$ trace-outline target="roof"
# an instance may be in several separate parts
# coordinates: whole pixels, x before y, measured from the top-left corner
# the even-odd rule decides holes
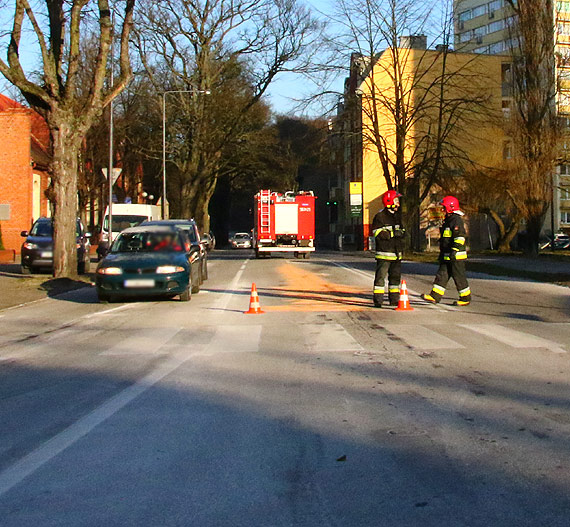
[[[174,225],[145,225],[142,224],[138,226],[125,229],[120,233],[127,233],[131,234],[140,233],[150,232],[155,233],[170,233],[177,232],[177,229],[175,229]]]
[[[31,116],[31,130],[32,156],[35,161],[42,165],[47,165],[50,158],[49,154],[50,146],[50,134],[49,129],[45,120],[42,116],[32,109],[25,106],[0,93],[0,112],[16,109],[24,109],[29,111]]]

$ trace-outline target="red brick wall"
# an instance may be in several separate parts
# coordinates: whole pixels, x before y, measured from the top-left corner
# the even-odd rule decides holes
[[[30,229],[32,216],[32,181],[31,154],[31,110],[23,108],[19,109],[10,109],[0,112],[0,204],[10,204],[10,220],[1,222],[3,242],[6,249],[13,249],[19,252],[22,241],[20,231]]]

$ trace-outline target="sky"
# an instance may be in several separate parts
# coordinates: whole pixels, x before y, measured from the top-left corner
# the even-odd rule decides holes
[[[299,114],[298,102],[294,100],[306,97],[313,86],[299,74],[287,72],[279,74],[267,92],[267,98],[275,113],[282,114]],[[21,59],[25,70],[31,69],[37,62],[31,50],[36,48],[35,42],[27,46],[21,46]],[[330,11],[333,0],[304,0],[305,4],[309,6],[316,13],[321,12],[326,13]],[[12,8],[5,8],[4,3],[0,0],[0,23],[0,28],[10,29],[12,22]],[[0,92],[10,97],[18,97],[18,91],[0,74]],[[309,114],[320,114],[323,110],[319,106],[308,109]],[[2,60],[6,61],[4,48],[2,48]],[[339,80],[338,89],[342,88],[342,80]]]

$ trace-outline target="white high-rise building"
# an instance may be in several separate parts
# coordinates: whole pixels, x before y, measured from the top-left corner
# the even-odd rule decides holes
[[[513,11],[505,0],[484,1],[480,0],[454,0],[454,15],[455,30],[454,47],[458,51],[487,54],[508,54],[514,51],[517,45],[516,39],[512,40],[508,25],[513,23]],[[566,127],[570,127],[570,0],[559,0],[554,3],[554,26],[553,37],[555,41],[555,52],[557,56],[557,106],[561,119],[565,120]],[[557,172],[554,176],[553,215],[553,221],[547,221],[547,230],[554,226],[554,231],[562,230],[570,234],[570,164],[562,164],[557,168]],[[504,111],[507,115],[509,111],[508,93],[504,93]],[[503,74],[506,79],[510,74],[509,64],[505,64]],[[563,147],[570,151],[570,142]]]

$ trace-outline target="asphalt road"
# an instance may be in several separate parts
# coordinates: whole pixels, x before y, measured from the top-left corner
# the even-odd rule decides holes
[[[426,305],[418,295],[429,290],[436,267],[428,264],[407,264],[403,267],[414,311],[372,308],[371,294],[374,260],[360,256],[322,254],[305,261],[285,258],[249,259],[249,252],[214,252],[208,281],[190,302],[164,301],[99,304],[91,287],[0,312],[0,515],[2,527],[49,526],[277,526],[567,526],[570,507],[570,295],[567,287],[471,274],[474,303],[465,309],[450,305],[456,294],[452,286],[443,306]],[[263,314],[247,315],[252,282],[256,284]]]

